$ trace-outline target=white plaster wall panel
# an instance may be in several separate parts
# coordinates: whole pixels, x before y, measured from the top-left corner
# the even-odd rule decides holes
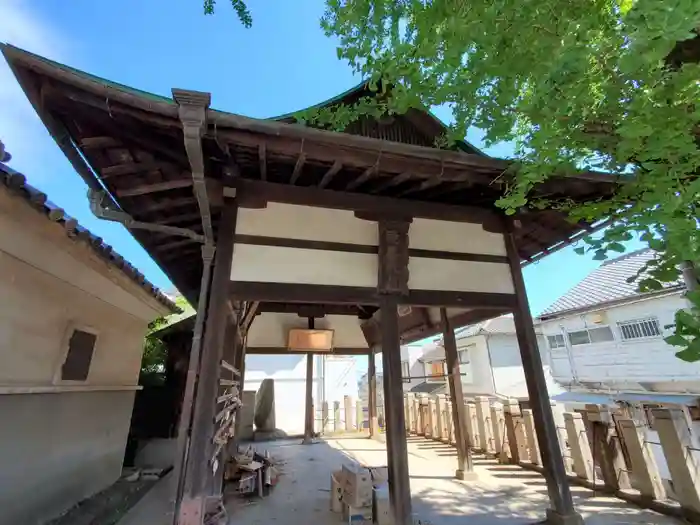
[[[0,194],[0,251],[12,256],[60,280],[68,283],[97,298],[133,315],[149,321],[164,313],[164,307],[159,305],[158,310],[152,306],[156,301],[118,270],[102,260],[88,248],[80,243],[75,243],[65,237],[65,233],[54,223],[48,221],[34,210],[28,208],[24,202],[14,202],[6,195]]]
[[[377,256],[373,254],[354,253],[266,246],[238,244],[234,250],[231,275],[232,281],[329,285],[364,287],[375,287],[377,282]]]
[[[286,347],[288,330],[292,328],[308,328],[308,321],[294,313],[277,313],[265,312],[256,317],[250,329],[247,341],[249,347]],[[321,329],[334,329],[334,338],[333,343],[335,348],[364,348],[368,346],[360,327],[358,317],[348,315],[329,315],[315,320],[315,327]]]
[[[501,263],[449,260],[418,257],[409,257],[409,290],[430,290],[499,293],[514,293],[510,270],[507,264]]]
[[[411,224],[409,231],[409,248],[452,252],[497,255],[506,255],[505,245],[503,235],[496,233],[487,232],[478,224],[415,218]]]
[[[572,372],[566,348],[548,350],[552,360],[552,371],[557,380],[570,382],[575,375],[578,380],[610,383],[627,381],[638,382],[661,382],[676,383],[679,387],[685,381],[696,382],[695,391],[700,391],[700,363],[687,363],[680,360],[675,356],[677,349],[665,343],[661,337],[627,340],[622,340],[617,323],[656,316],[661,328],[673,322],[673,316],[676,310],[685,306],[680,294],[654,298],[650,298],[601,310],[600,317],[591,313],[566,317],[542,322],[542,329],[545,335],[562,334],[561,327],[570,332],[588,327],[603,326],[592,321],[597,318],[603,318],[605,325],[610,326],[616,340],[608,342],[571,346],[574,372]]]
[[[235,233],[240,234],[296,239],[370,245],[376,246],[378,242],[377,226],[375,222],[356,218],[352,211],[284,204],[269,202],[267,208],[261,209],[239,209]]]
[[[66,335],[71,326],[89,326],[99,333],[87,380],[82,384],[96,386],[134,385],[137,381],[147,323],[76,287],[1,251],[0,252],[0,295],[3,299],[0,310],[0,385],[34,386],[51,385],[56,371],[61,366],[64,356]]]

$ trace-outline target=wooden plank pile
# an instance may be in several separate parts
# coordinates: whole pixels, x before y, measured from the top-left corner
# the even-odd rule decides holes
[[[250,496],[255,495],[262,497],[269,495],[270,490],[278,482],[279,472],[269,455],[267,451],[259,454],[251,445],[238,447],[237,453],[232,456],[225,465],[224,478],[224,483],[236,486],[236,492],[243,496]]]

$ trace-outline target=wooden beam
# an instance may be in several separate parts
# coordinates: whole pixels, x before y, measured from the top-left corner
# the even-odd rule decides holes
[[[408,181],[414,178],[410,173],[405,172],[400,174],[393,177],[385,177],[383,182],[379,185],[372,189],[372,193],[378,193],[380,192]]]
[[[313,379],[314,363],[313,354],[309,353],[306,356],[305,398],[305,410],[304,433],[303,444],[312,444],[314,435],[314,423],[315,417],[313,403]],[[312,317],[308,317],[308,329],[313,330],[315,327],[315,319]]]
[[[157,252],[164,252],[176,248],[189,245],[202,246],[192,239],[188,238],[180,238],[175,240],[168,242],[156,245],[153,249]]]
[[[266,147],[265,143],[261,143],[258,148],[259,164],[260,177],[263,181],[267,180],[267,156]]]
[[[181,206],[197,204],[196,198],[192,195],[191,197],[167,198],[160,199],[148,205],[139,207],[133,211],[132,215],[139,217],[156,211],[174,208]]]
[[[297,184],[296,183],[300,176],[301,176],[306,157],[306,153],[302,151],[299,155],[295,164],[293,172],[290,181],[291,185]]]
[[[285,347],[261,347],[256,346],[252,347],[247,347],[246,350],[247,355],[300,355],[313,354],[317,355],[354,356],[365,356],[370,350],[366,347],[362,348],[358,347],[346,348],[334,348],[329,352],[305,352],[291,351]]]
[[[161,161],[151,161],[147,162],[137,162],[120,164],[104,168],[98,170],[102,178],[107,179],[111,177],[127,175],[143,172],[158,170],[168,165],[168,164]]]
[[[343,304],[310,304],[283,302],[262,302],[258,308],[257,314],[266,313],[295,313],[301,317],[308,318],[308,317],[321,318],[327,315],[341,315],[358,316],[361,312],[359,307],[355,305]]]
[[[377,165],[368,168],[358,177],[348,183],[345,189],[346,191],[353,190],[359,187],[377,173]]]
[[[247,201],[259,204],[261,200],[291,204],[332,208],[405,217],[417,217],[441,220],[477,223],[481,224],[486,221],[497,222],[492,219],[502,216],[489,208],[438,204],[419,201],[411,201],[379,196],[343,192],[307,187],[297,187],[289,185],[243,179],[239,179],[230,183],[237,188],[237,199],[244,207]]]
[[[99,149],[117,147],[123,147],[122,142],[111,136],[96,136],[94,137],[86,137],[80,140],[79,144],[81,148],[86,149]]]
[[[199,213],[183,213],[160,219],[154,222],[158,224],[168,225],[172,224],[183,223],[198,221],[201,219]]]
[[[342,168],[343,164],[336,160],[333,164],[324,175],[318,186],[321,189],[325,188]]]
[[[188,178],[173,180],[150,184],[146,184],[125,189],[116,190],[116,197],[129,197],[142,195],[159,192],[188,187],[191,187],[193,183],[191,177]]]
[[[251,324],[258,310],[260,303],[259,301],[253,301],[248,303],[248,307],[244,317],[241,324],[242,328],[247,331]]]
[[[420,192],[438,185],[444,182],[439,179],[429,179],[423,181],[416,185],[407,188],[397,193],[396,196],[399,197],[407,195],[413,193]]]

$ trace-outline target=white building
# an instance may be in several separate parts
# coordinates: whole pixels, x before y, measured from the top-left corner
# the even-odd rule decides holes
[[[526,399],[528,395],[512,315],[506,315],[455,330],[455,334],[462,378],[464,395],[483,395],[501,398],[513,398]],[[405,391],[431,393],[447,393],[445,352],[440,339],[420,347],[413,345],[402,348],[402,365]],[[557,393],[561,390],[551,379],[545,351],[543,361],[550,395]],[[546,348],[538,330],[539,347],[541,352]]]
[[[541,329],[546,338],[554,379],[571,392],[560,396],[561,400],[588,402],[597,402],[591,397],[580,394],[600,393],[624,401],[641,401],[677,403],[693,405],[700,394],[700,363],[687,363],[675,357],[676,349],[664,342],[663,337],[672,333],[675,312],[685,307],[682,282],[675,283],[658,292],[641,294],[637,292],[635,283],[627,283],[626,279],[639,271],[654,255],[651,250],[639,250],[606,262],[548,308],[539,317]]]

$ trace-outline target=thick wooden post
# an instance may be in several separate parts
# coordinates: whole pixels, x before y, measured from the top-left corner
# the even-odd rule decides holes
[[[477,413],[476,412],[476,403],[465,400],[464,404],[465,408],[466,422],[466,431],[468,438],[468,442],[472,450],[478,450],[479,448],[480,438]]]
[[[440,312],[443,331],[443,336],[448,376],[452,418],[452,425],[455,435],[456,446],[458,454],[458,464],[455,476],[459,479],[465,479],[465,473],[473,474],[474,470],[470,444],[465,432],[466,426],[466,414],[456,342],[453,328],[445,308],[441,308]]]
[[[310,444],[313,442],[314,430],[313,387],[313,366],[314,354],[307,352],[306,359],[305,408],[305,426],[303,444]],[[314,329],[314,317],[308,317],[308,329]]]
[[[325,435],[328,431],[329,421],[329,412],[328,401],[324,400],[322,403],[322,413],[321,418],[322,416],[322,428],[321,432]]]
[[[334,408],[334,432],[339,432],[341,428],[340,406],[340,402],[335,400],[333,404]]]
[[[385,426],[388,464],[390,505],[395,525],[413,525],[405,421],[403,406],[403,392],[398,315],[399,297],[408,296],[408,231],[410,223],[406,221],[396,221],[380,220],[378,224],[378,291],[380,298],[381,339],[384,385]]]
[[[508,230],[504,237],[515,292],[516,306],[514,310],[514,321],[529,398],[542,456],[542,463],[551,507],[547,512],[549,522],[563,524],[582,524],[583,520],[575,510],[557,437],[557,431],[552,414],[544,371],[528,303],[527,295],[521,269],[521,262],[514,234],[515,220],[507,223]]]
[[[439,394],[434,396],[435,402],[435,414],[436,414],[434,431],[435,429],[435,434],[432,436],[434,440],[440,441],[443,437],[443,423],[444,401],[444,397]]]
[[[350,396],[345,395],[343,399],[344,415],[344,428],[346,432],[351,432],[353,425],[352,402]]]
[[[219,226],[212,281],[202,349],[200,372],[197,384],[190,443],[188,449],[182,500],[178,514],[178,523],[182,525],[200,523],[204,517],[206,499],[211,491],[212,465],[215,405],[219,384],[220,364],[223,353],[224,339],[228,313],[228,293],[234,244],[237,207],[234,202],[226,201],[224,207]]]
[[[486,454],[490,452],[492,453],[491,446],[492,437],[491,432],[489,398],[484,396],[476,396],[476,414],[479,439],[479,446],[483,453]]]
[[[375,355],[373,350],[369,352],[368,359],[368,398],[369,434],[371,438],[378,436],[377,392]]]
[[[504,464],[509,463],[508,444],[503,407],[502,403],[496,402],[491,405],[491,419],[495,451],[499,463]]]

